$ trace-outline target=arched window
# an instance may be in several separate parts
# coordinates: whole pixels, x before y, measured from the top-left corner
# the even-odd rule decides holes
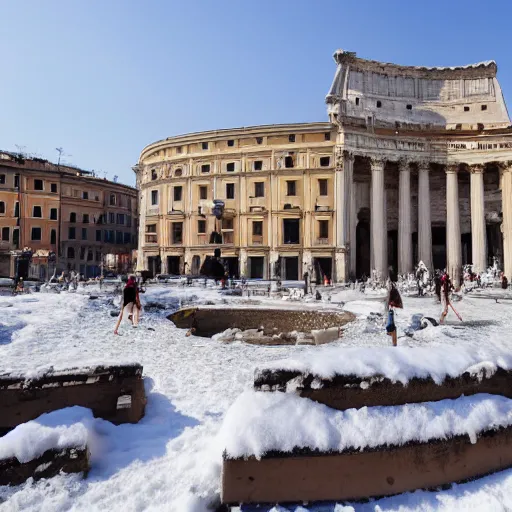
[[[152,169],[151,172],[151,178],[152,180],[156,180],[157,178],[157,173],[156,169]]]
[[[199,274],[200,266],[200,256],[198,255],[194,255],[192,261],[192,265],[191,272],[193,275],[197,275]]]

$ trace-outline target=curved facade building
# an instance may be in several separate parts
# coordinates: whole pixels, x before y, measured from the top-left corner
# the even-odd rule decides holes
[[[227,257],[232,275],[301,279],[306,271],[318,280],[326,276],[338,282],[376,272],[384,279],[390,266],[402,273],[411,271],[420,258],[431,268],[447,268],[457,281],[464,263],[472,263],[477,271],[485,269],[496,257],[510,279],[512,275],[512,128],[496,74],[497,66],[492,62],[449,68],[410,67],[359,59],[354,53],[338,50],[334,55],[337,71],[326,99],[329,122],[265,126],[197,133],[165,139],[145,147],[135,168],[140,194],[139,268],[156,272],[197,273],[202,261],[222,239],[223,256]],[[215,199],[224,201],[224,216],[219,222],[212,213]]]

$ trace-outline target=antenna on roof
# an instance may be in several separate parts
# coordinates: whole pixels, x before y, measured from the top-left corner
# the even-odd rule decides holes
[[[114,175],[113,180],[113,182],[117,183],[118,179],[118,176],[116,175]]]
[[[17,149],[19,155],[21,156],[25,156],[25,154],[26,146],[22,146],[15,144],[15,146]]]

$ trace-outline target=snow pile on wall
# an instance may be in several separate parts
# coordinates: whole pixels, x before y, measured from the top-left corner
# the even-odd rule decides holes
[[[91,410],[82,407],[74,406],[42,415],[37,419],[20,425],[4,436],[0,438],[0,459],[7,459],[15,457],[21,464],[40,457],[48,450],[61,450],[67,448],[84,448],[88,445],[90,428],[93,421],[93,416]]]
[[[360,377],[385,376],[394,382],[401,382],[405,384],[414,377],[423,378],[431,377],[439,385],[447,376],[457,377],[476,365],[484,363],[489,367],[500,367],[507,370],[512,368],[512,352],[483,345],[476,349],[474,345],[467,348],[459,346],[397,347],[326,347],[314,353],[300,354],[295,357],[266,363],[256,369],[256,376],[266,370],[280,370],[295,371],[331,380],[335,375],[356,375]]]
[[[348,450],[362,450],[385,445],[400,446],[412,441],[425,442],[435,439],[445,439],[459,435],[467,435],[474,444],[479,432],[512,425],[512,400],[504,397],[483,394],[455,399],[400,406],[363,408],[338,411],[305,398],[301,398],[293,394],[246,391],[239,396],[227,413],[219,434],[220,440],[229,458],[253,456],[260,458],[270,451],[291,452],[295,448],[299,448],[329,452],[340,452]]]

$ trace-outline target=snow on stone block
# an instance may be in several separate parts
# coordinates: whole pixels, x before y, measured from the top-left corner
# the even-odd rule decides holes
[[[80,407],[72,407],[44,414],[35,420],[20,425],[0,438],[0,485],[18,485],[30,477],[40,478],[53,476],[61,471],[68,472],[87,472],[89,465],[88,447],[93,416],[91,410]]]
[[[20,424],[36,418],[44,413],[76,405],[91,409],[95,417],[100,417],[116,424],[125,423],[136,423],[143,417],[146,401],[141,364],[125,365],[76,369],[55,372],[51,370],[26,379],[22,376],[5,374],[0,376],[0,434],[7,432]]]
[[[512,466],[512,400],[503,397],[484,395],[402,406],[365,408],[340,412],[292,394],[245,392],[235,402],[227,413],[218,438],[225,448],[222,479],[222,499],[224,503],[260,503],[358,499],[368,497],[395,494],[419,488],[428,488],[479,476]]]

